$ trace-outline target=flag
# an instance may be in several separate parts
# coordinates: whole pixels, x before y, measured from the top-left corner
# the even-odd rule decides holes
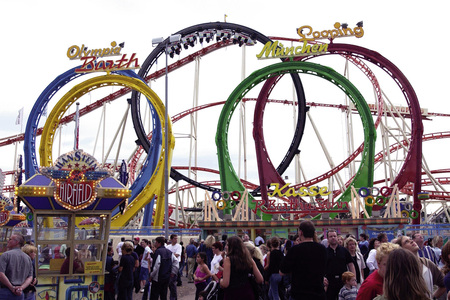
[[[18,125],[22,124],[23,114],[24,108],[21,108],[18,112],[18,116],[17,116],[15,124]]]

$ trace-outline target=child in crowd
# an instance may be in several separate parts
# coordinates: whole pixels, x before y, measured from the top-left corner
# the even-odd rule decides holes
[[[344,284],[342,288],[339,293],[339,300],[355,300],[357,296],[358,291],[356,287],[357,285],[356,275],[351,272],[347,271],[342,274],[342,280]]]

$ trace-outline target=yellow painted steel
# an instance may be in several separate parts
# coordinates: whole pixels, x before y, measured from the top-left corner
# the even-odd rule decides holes
[[[53,142],[55,133],[61,119],[64,115],[69,107],[85,94],[95,89],[107,86],[126,86],[143,94],[153,105],[160,119],[162,128],[165,128],[165,108],[161,100],[155,92],[146,85],[143,81],[130,77],[119,75],[107,75],[96,77],[87,80],[75,86],[61,98],[52,110],[48,117],[43,130],[39,149],[40,159],[40,165],[48,167],[53,165],[52,152]],[[149,181],[143,189],[127,207],[125,212],[112,217],[111,228],[125,226],[132,217],[156,196],[157,198],[154,226],[162,228],[164,213],[164,157],[167,151],[170,169],[175,140],[172,131],[172,125],[169,118],[168,131],[168,141],[169,149],[165,149],[165,134],[162,135],[162,148],[157,166]]]

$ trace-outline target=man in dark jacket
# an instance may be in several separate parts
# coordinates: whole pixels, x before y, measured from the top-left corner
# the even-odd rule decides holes
[[[159,300],[157,299],[165,300],[167,299],[168,287],[171,276],[177,276],[178,273],[179,263],[176,257],[170,250],[166,249],[164,245],[165,241],[164,237],[157,237],[155,241],[155,246],[157,249],[155,250],[154,257],[153,269],[150,275],[150,279],[148,279],[152,282],[151,289],[150,300]]]

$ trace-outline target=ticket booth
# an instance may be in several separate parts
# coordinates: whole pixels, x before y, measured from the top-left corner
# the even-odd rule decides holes
[[[41,168],[40,173],[36,174],[19,187],[18,194],[33,212],[33,240],[38,250],[35,264],[38,281],[36,297],[40,299],[104,299],[104,292],[105,264],[106,260],[112,211],[121,204],[130,196],[131,191],[125,188],[119,181],[112,177],[113,173],[106,168],[102,168],[92,156],[80,150],[75,150],[59,157],[52,167]]]
[[[27,236],[27,229],[20,226],[21,222],[26,221],[26,216],[21,213],[17,213],[14,209],[12,201],[7,197],[0,195],[0,255],[7,250],[7,244],[8,240],[13,233],[17,232]]]

